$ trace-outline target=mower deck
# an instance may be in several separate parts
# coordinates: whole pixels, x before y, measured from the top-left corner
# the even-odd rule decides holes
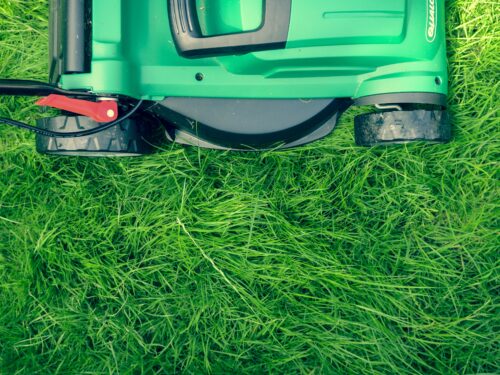
[[[448,141],[451,127],[445,111],[448,82],[444,22],[444,0],[386,0],[382,1],[282,0],[51,0],[51,82],[61,90],[93,96],[95,101],[116,100],[122,112],[138,99],[145,102],[133,119],[137,127],[166,127],[169,140],[203,147],[247,150],[297,146],[322,138],[332,131],[341,115],[351,105],[376,105],[381,116],[368,116],[357,122],[357,143],[363,145],[420,140]],[[58,142],[55,135],[52,142],[38,142],[40,152],[62,153],[72,142]],[[69,123],[66,115],[52,121],[43,120],[39,124],[43,129],[65,129],[59,125]],[[86,142],[75,142],[75,153]],[[78,110],[73,111],[77,116],[86,113]],[[52,144],[52,151],[45,149],[48,144]],[[105,154],[108,147],[100,146]]]

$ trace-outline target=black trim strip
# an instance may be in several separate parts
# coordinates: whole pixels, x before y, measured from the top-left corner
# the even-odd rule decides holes
[[[382,104],[424,104],[437,105],[445,107],[447,106],[447,96],[443,94],[433,93],[420,93],[416,92],[414,93],[404,93],[382,94],[374,95],[358,98],[354,100],[354,105],[358,106]]]
[[[80,73],[89,73],[91,66],[91,7],[92,5],[90,0],[66,0],[63,24],[65,28],[64,32],[63,51],[63,68],[65,74]]]
[[[50,0],[50,59],[49,63],[50,71],[50,83],[58,84],[61,74],[88,73],[91,71],[92,45],[92,0]]]

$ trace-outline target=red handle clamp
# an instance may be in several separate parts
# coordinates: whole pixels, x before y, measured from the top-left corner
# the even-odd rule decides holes
[[[115,121],[118,117],[118,105],[116,101],[108,100],[97,102],[92,102],[84,100],[73,99],[60,95],[48,95],[50,96],[40,99],[35,105],[54,108],[88,117],[99,123],[103,123]]]

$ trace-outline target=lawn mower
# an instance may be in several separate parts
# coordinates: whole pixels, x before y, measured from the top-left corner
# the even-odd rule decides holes
[[[102,156],[131,156],[152,153],[160,136],[180,144],[227,150],[264,150],[295,147],[321,139],[332,132],[342,114],[351,106],[369,106],[369,110],[355,118],[355,138],[358,145],[370,146],[417,141],[446,142],[452,137],[450,119],[446,109],[448,80],[446,58],[445,21],[445,0],[87,0],[50,0],[50,62],[49,83],[0,79],[0,95],[41,96],[38,105],[60,110],[60,116],[42,118],[34,126],[2,117],[0,122],[35,132],[38,152],[57,155]]]

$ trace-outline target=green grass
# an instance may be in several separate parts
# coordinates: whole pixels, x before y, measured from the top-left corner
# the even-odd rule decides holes
[[[469,374],[499,373],[499,210],[498,199],[500,27],[498,5],[488,0],[448,0],[451,86],[450,102],[456,130],[453,143],[439,146],[417,145],[372,149],[353,147],[352,111],[346,115],[335,135],[305,148],[284,152],[239,154],[170,146],[162,153],[139,159],[110,160],[44,157],[35,153],[32,134],[0,127],[0,374],[222,373],[359,374]],[[0,77],[46,79],[47,10],[44,0],[0,0]],[[33,122],[40,114],[30,99],[0,98],[0,115]]]

